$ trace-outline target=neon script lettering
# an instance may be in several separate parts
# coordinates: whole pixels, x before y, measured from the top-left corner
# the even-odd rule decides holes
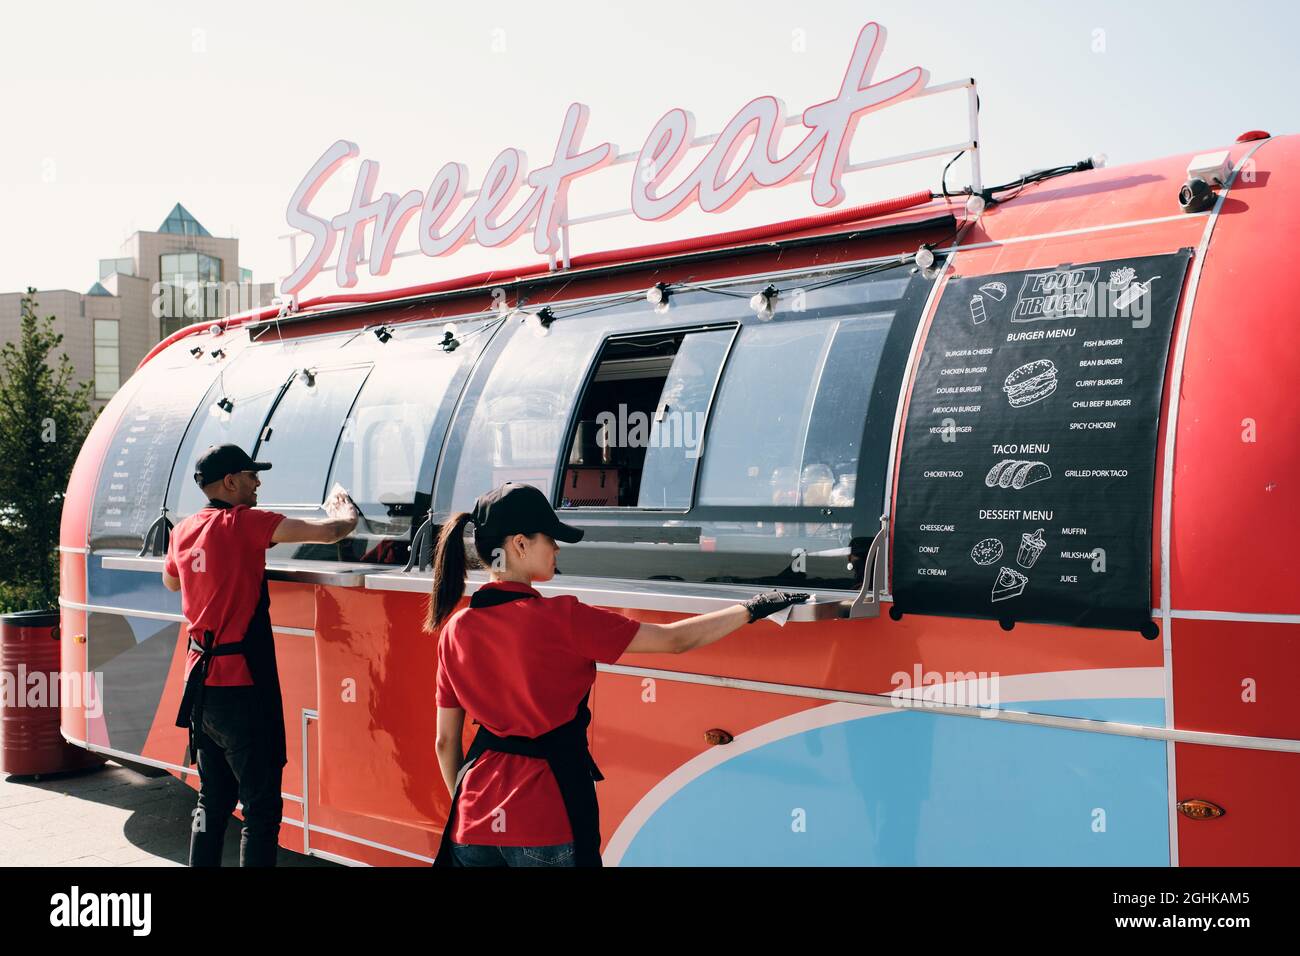
[[[477,194],[454,224],[449,224],[465,200],[467,168],[452,161],[439,168],[427,190],[375,195],[379,163],[366,159],[359,165],[349,208],[327,219],[308,210],[319,191],[344,163],[360,155],[356,144],[339,139],[319,158],[293,193],[287,209],[288,225],[311,236],[311,248],[280,288],[294,296],[322,271],[337,245],[336,282],[342,288],[356,285],[356,267],[365,260],[372,276],[387,274],[405,229],[416,217],[420,252],[430,258],[451,255],[471,239],[486,248],[510,244],[532,229],[534,250],[550,257],[560,251],[560,227],[573,181],[613,163],[619,152],[609,141],[585,150],[580,147],[589,119],[589,107],[575,102],[568,107],[551,162],[529,173],[522,149],[504,148],[488,167]],[[877,83],[872,78],[885,42],[885,29],[873,22],[861,29],[837,96],[802,111],[806,136],[785,155],[779,155],[785,105],[771,95],[755,98],[735,114],[694,168],[672,186],[666,185],[690,150],[696,124],[691,113],[677,107],[666,112],[652,128],[638,154],[631,186],[631,210],[642,221],[669,220],[694,204],[707,213],[728,211],[752,189],[782,186],[811,168],[811,199],[820,206],[836,206],[846,198],[841,179],[857,123],[867,114],[924,90],[929,72],[917,66]],[[525,184],[532,190],[507,213]],[[368,225],[371,249],[365,247]]]

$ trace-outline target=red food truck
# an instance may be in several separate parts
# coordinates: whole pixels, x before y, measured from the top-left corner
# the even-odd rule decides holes
[[[429,864],[449,803],[434,753],[436,639],[420,629],[431,588],[427,545],[444,520],[505,479],[534,483],[585,539],[562,549],[557,577],[537,587],[656,623],[725,606],[772,586],[812,592],[791,614],[683,657],[630,655],[600,668],[590,701],[606,864],[1300,865],[1300,829],[1286,799],[1300,793],[1300,709],[1284,681],[1300,666],[1300,610],[1286,555],[1300,528],[1287,382],[1300,375],[1300,340],[1285,324],[1296,311],[1288,274],[1273,263],[1300,210],[1300,139],[1251,132],[1218,149],[1111,168],[1090,159],[993,187],[972,185],[672,243],[571,257],[564,222],[541,226],[564,175],[536,185],[531,213],[503,223],[504,181],[522,182],[518,167],[485,178],[462,232],[492,245],[536,227],[541,264],[380,293],[341,293],[191,326],[158,345],[98,418],[69,481],[61,534],[62,669],[93,676],[96,706],[63,702],[62,735],[86,750],[165,768],[196,786],[176,715],[186,648],[179,599],[160,584],[162,529],[204,504],[189,474],[203,447],[230,440],[276,465],[264,476],[259,507],[313,517],[336,481],[348,488],[362,515],[355,534],[336,545],[275,545],[267,558],[288,738],[283,845],[326,858],[366,864]],[[719,153],[684,176],[663,162],[632,208],[658,218],[674,212],[669,180],[720,208],[746,190],[717,178],[739,159],[751,186],[804,177],[830,206],[847,165],[827,114],[842,104],[841,134],[868,108],[852,98],[882,85],[874,103],[935,90],[922,74],[866,85],[879,39],[865,31],[839,98],[802,117],[815,146],[796,161],[745,159],[734,139],[695,137],[688,117],[666,116],[638,155],[593,151],[592,166],[675,156],[678,143]],[[367,259],[360,216],[308,216],[316,185],[356,151],[347,144],[321,161],[290,204],[314,244],[293,293],[337,250],[342,273],[363,261],[384,270],[408,219],[445,254],[455,245],[443,197],[467,198],[453,169],[415,199],[384,194]],[[790,123],[757,100],[732,123],[759,137]],[[572,159],[586,111],[576,109],[553,167]]]

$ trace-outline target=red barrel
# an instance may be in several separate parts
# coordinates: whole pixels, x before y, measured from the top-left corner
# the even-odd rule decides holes
[[[0,772],[16,775],[32,775],[77,769],[98,761],[82,750],[66,743],[60,733],[60,713],[58,693],[61,689],[60,674],[59,613],[54,611],[28,611],[0,615]]]

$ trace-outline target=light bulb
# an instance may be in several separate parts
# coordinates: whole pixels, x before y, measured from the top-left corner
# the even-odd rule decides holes
[[[977,194],[973,194],[966,200],[966,210],[969,215],[973,217],[979,217],[986,208],[986,202],[984,198]]]
[[[922,245],[915,254],[915,263],[923,270],[929,269],[933,264],[935,260],[934,253],[927,247]]]
[[[539,338],[546,337],[549,333],[549,329],[547,325],[543,323],[538,313],[530,313],[526,319],[526,323],[530,328],[533,334]]]
[[[1107,165],[1108,157],[1106,153],[1095,153],[1090,159],[1094,168],[1103,168]]]
[[[647,290],[645,295],[646,301],[653,305],[657,305],[663,302],[666,297],[666,289],[665,285],[661,283],[657,283]]]

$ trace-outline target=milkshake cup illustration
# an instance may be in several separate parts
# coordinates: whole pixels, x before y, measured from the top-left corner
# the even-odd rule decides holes
[[[974,294],[971,298],[970,303],[970,311],[973,323],[977,325],[983,323],[986,319],[986,313],[984,307],[984,301],[982,296],[978,294]]]
[[[1032,568],[1047,545],[1043,538],[1043,529],[1039,528],[1034,534],[1023,533],[1016,560],[1019,565],[1027,569]]]

